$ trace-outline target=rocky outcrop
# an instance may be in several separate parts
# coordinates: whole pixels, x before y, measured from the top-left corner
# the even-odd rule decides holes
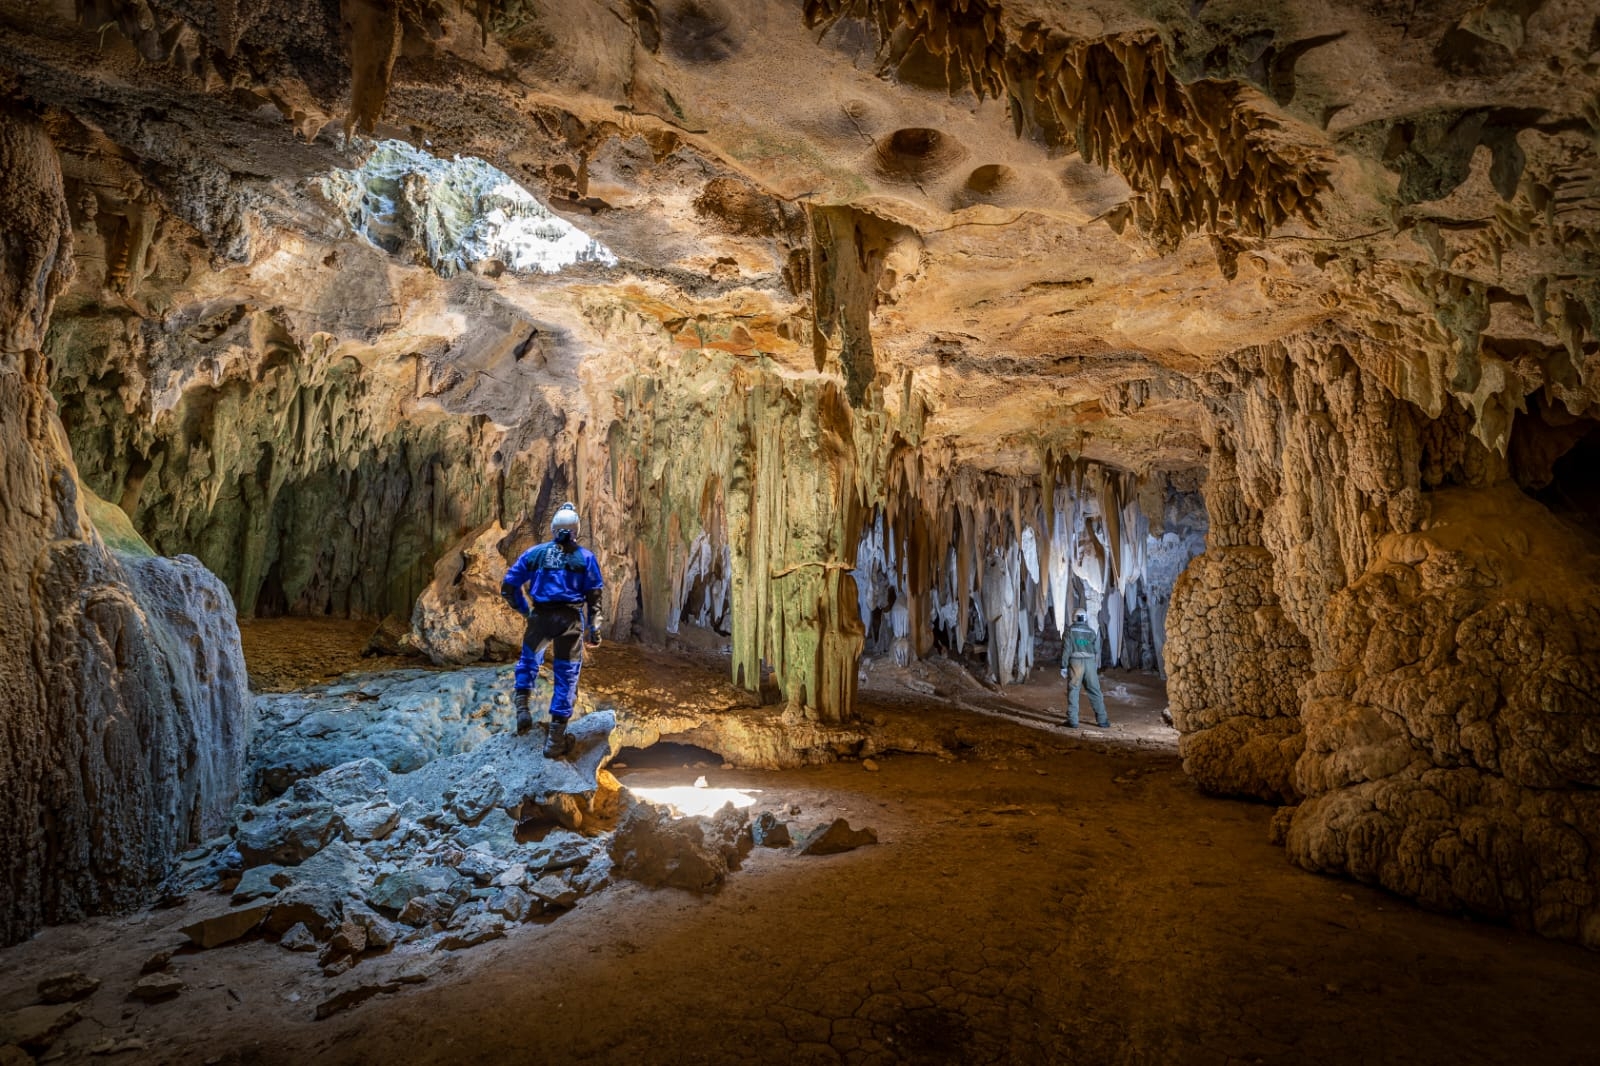
[[[5,637],[0,646],[0,681],[7,691],[6,744],[0,751],[0,776],[8,800],[0,825],[7,866],[0,888],[0,940],[10,942],[44,922],[67,920],[141,904],[167,873],[178,853],[221,826],[241,783],[250,707],[233,606],[226,589],[193,558],[158,559],[79,487],[74,463],[45,384],[41,341],[52,303],[70,273],[68,216],[56,154],[36,119],[9,107],[0,113],[0,208],[10,220],[3,250],[7,291],[0,294],[0,442],[5,458],[0,504],[8,564],[0,591]],[[108,537],[97,532],[90,511],[107,514]]]
[[[1600,947],[1600,793],[1600,607],[1600,547],[1509,485],[1483,489],[1444,489],[1429,495],[1430,516],[1421,531],[1382,538],[1372,567],[1333,598],[1328,619],[1338,658],[1307,685],[1302,715],[1306,750],[1294,769],[1297,788],[1305,797],[1286,828],[1289,855],[1310,869],[1345,873],[1440,908],[1471,910],[1552,936]]]
[[[404,643],[424,654],[436,665],[473,663],[486,659],[515,657],[521,649],[525,621],[500,598],[500,585],[510,564],[537,539],[527,532],[508,532],[497,521],[469,532],[461,541],[446,550],[434,568],[434,580],[420,593],[411,614],[411,630]]]
[[[1251,356],[1272,360],[1219,387],[1218,441],[1207,495],[1213,518],[1207,547],[1174,593],[1171,694],[1187,770],[1212,791],[1300,802],[1280,823],[1292,858],[1311,869],[1343,872],[1435,906],[1494,916],[1555,936],[1595,943],[1592,854],[1598,840],[1588,752],[1600,723],[1600,651],[1592,602],[1600,543],[1517,488],[1518,469],[1488,452],[1448,413],[1435,420],[1384,390],[1348,348],[1308,337],[1282,351]]]

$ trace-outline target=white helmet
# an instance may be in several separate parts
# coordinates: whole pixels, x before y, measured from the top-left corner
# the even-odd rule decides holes
[[[579,532],[580,520],[576,505],[570,502],[565,502],[557,510],[551,521],[552,534],[559,540],[564,531],[572,538],[576,538]]]
[[[1086,612],[1080,610],[1075,613],[1074,620],[1075,623],[1080,624],[1086,623],[1087,619]]]

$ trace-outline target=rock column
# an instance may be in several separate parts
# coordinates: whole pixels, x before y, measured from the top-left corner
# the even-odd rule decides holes
[[[0,943],[14,942],[42,924],[139,904],[166,873],[174,856],[198,837],[220,830],[240,784],[249,728],[249,700],[232,603],[225,588],[191,557],[163,561],[148,554],[129,527],[118,531],[115,551],[96,529],[50,394],[41,349],[53,302],[72,274],[70,223],[56,153],[35,117],[11,107],[0,112],[0,214],[9,221],[0,238],[0,468],[0,662],[0,795],[0,848],[7,861],[0,885]],[[108,525],[120,513],[106,507]]]

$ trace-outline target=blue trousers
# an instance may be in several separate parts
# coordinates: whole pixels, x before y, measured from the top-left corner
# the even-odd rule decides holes
[[[532,691],[543,661],[545,648],[549,646],[552,652],[553,689],[548,713],[552,719],[565,720],[571,718],[581,666],[582,613],[579,608],[569,605],[535,605],[528,617],[522,649],[515,668],[515,688],[520,691]]]
[[[1069,660],[1068,722],[1075,728],[1079,722],[1080,687],[1088,692],[1098,725],[1107,726],[1109,721],[1098,679],[1097,663],[1093,659],[1073,657]]]

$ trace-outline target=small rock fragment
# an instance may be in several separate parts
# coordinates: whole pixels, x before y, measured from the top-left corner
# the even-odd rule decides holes
[[[166,969],[175,953],[175,949],[164,949],[153,954],[145,961],[141,968],[141,974],[145,975],[158,972]]]
[[[174,997],[184,990],[186,986],[182,979],[176,975],[163,972],[142,976],[130,990],[130,995],[134,998],[150,1002],[160,1001]]]
[[[769,848],[786,848],[792,845],[792,837],[787,823],[780,821],[775,813],[768,811],[758,816],[752,827],[752,837],[756,845]]]
[[[489,912],[499,915],[511,922],[522,922],[528,918],[534,909],[532,900],[528,894],[518,887],[513,886],[499,889],[489,900],[487,904]]]
[[[349,971],[355,964],[355,959],[347,954],[333,958],[322,966],[322,973],[329,978],[337,977]]]
[[[520,886],[526,881],[528,874],[527,866],[520,862],[511,866],[494,878],[490,885],[501,888]]]
[[[128,1037],[120,1039],[109,1037],[87,1048],[91,1055],[112,1055],[132,1051],[142,1051],[148,1048],[146,1041],[136,1037]],[[0,1066],[4,1066],[4,1060],[0,1058]]]
[[[347,917],[339,923],[329,943],[330,950],[336,953],[358,955],[367,949],[367,936],[366,929],[354,920]]]
[[[291,951],[301,952],[318,950],[318,943],[315,937],[303,923],[297,923],[282,935],[279,941],[280,946]]]
[[[861,765],[864,770],[870,772],[878,772],[880,768],[878,763],[870,757],[862,761]]]
[[[36,987],[42,1004],[60,1004],[82,999],[92,994],[102,984],[98,978],[91,978],[79,971],[70,971],[42,979]]]
[[[440,965],[437,959],[428,955],[417,955],[403,961],[393,972],[392,979],[401,984],[415,984],[424,983],[437,973]]]
[[[338,991],[318,1004],[315,1010],[315,1018],[320,1021],[359,1004],[376,995],[396,991],[399,985],[393,982],[379,982],[358,984]]]
[[[359,925],[365,932],[367,950],[382,951],[392,947],[398,938],[398,931],[392,923],[359,901],[350,901],[345,904],[345,917]]]
[[[867,828],[852,830],[845,819],[840,818],[825,826],[818,826],[805,839],[801,852],[805,855],[829,855],[849,851],[864,845],[878,843],[875,830]]]

